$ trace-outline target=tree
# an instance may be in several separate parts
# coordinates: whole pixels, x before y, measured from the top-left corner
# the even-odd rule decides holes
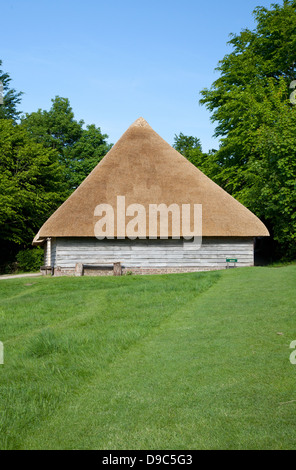
[[[52,105],[49,111],[39,109],[38,111],[27,114],[22,119],[22,124],[27,130],[35,141],[42,144],[46,147],[57,150],[59,154],[59,159],[61,163],[66,164],[68,163],[67,151],[79,140],[82,135],[83,131],[82,127],[85,122],[75,120],[73,111],[67,98],[62,98],[57,96],[52,100]]]
[[[229,43],[234,50],[221,60],[217,69],[221,76],[215,81],[210,89],[203,89],[201,102],[212,112],[212,120],[218,123],[214,134],[221,138],[221,144],[212,161],[210,176],[220,185],[253,211],[266,222],[279,246],[281,256],[292,258],[296,256],[296,223],[295,219],[296,207],[295,187],[296,177],[296,114],[296,107],[291,104],[289,97],[291,91],[289,87],[291,81],[296,78],[295,58],[296,54],[296,1],[285,0],[281,6],[276,4],[269,10],[260,6],[255,11],[256,28],[252,31],[245,29],[238,36],[233,34]]]
[[[43,147],[43,145],[35,142],[31,139],[26,130],[19,125],[14,126],[11,120],[1,120],[0,121],[0,171],[1,175],[0,184],[0,239],[25,246],[31,244],[33,239],[40,227],[54,210],[62,203],[66,196],[66,188],[64,182],[64,171],[58,161],[58,155],[57,151]]]
[[[180,153],[184,156],[192,163],[198,166],[197,164],[202,156],[202,149],[200,139],[192,136],[186,136],[182,133],[178,134],[180,135],[175,135],[173,147]]]
[[[66,167],[66,179],[68,186],[70,192],[78,186],[108,151],[112,147],[106,143],[107,135],[101,133],[101,129],[92,124],[83,129],[84,120],[79,121],[75,120],[73,111],[67,98],[62,98],[57,96],[52,101],[52,106],[49,111],[41,110],[26,115],[22,120],[22,124],[28,131],[34,140],[39,143],[42,143],[45,147],[57,150],[59,155],[59,162]]]
[[[16,90],[11,88],[10,87],[11,78],[10,78],[9,74],[1,70],[2,65],[2,61],[0,59],[0,81],[3,86],[3,96],[0,97],[3,98],[3,103],[0,104],[0,119],[12,119],[15,123],[19,117],[21,112],[16,110],[21,101],[22,92],[16,92]]]
[[[200,140],[196,137],[192,136],[186,136],[182,133],[178,134],[180,135],[175,135],[173,147],[180,153],[184,156],[195,166],[211,178],[215,176],[215,174],[218,170],[218,168],[214,161],[215,149],[210,150],[208,153],[203,153],[201,144]]]
[[[80,138],[72,147],[69,152],[68,166],[69,180],[70,187],[74,188],[78,187],[85,178],[102,159],[111,148],[113,144],[107,144],[106,139],[109,137],[105,134],[102,134],[100,129],[93,124],[84,129]]]

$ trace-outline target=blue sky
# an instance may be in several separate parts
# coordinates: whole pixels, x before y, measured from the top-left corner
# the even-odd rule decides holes
[[[94,123],[109,135],[109,142],[115,143],[131,123],[142,115],[158,133],[171,144],[179,132],[200,138],[204,151],[218,147],[218,141],[213,138],[214,128],[209,112],[198,103],[200,90],[211,85],[219,74],[214,70],[219,60],[232,49],[226,45],[230,33],[238,33],[245,27],[254,28],[252,12],[258,4],[269,8],[272,2],[264,0],[185,0],[181,1],[169,0],[111,0],[107,1],[93,0],[6,0],[1,3],[1,29],[0,58],[3,62],[2,68],[11,75],[13,87],[24,92],[21,109],[26,112],[50,108],[52,99],[57,95],[69,98],[76,119],[83,119],[86,124]]]

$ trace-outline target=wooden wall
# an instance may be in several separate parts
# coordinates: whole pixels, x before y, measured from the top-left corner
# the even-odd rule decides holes
[[[254,262],[253,238],[249,237],[229,238],[204,237],[202,241],[202,246],[198,250],[192,240],[133,240],[98,240],[94,238],[60,238],[52,239],[51,249],[52,255],[52,266],[68,269],[75,267],[76,263],[93,264],[113,263],[120,261],[124,267],[182,267],[186,268],[195,267],[205,268],[217,267],[226,268],[226,258],[238,258],[237,266],[252,266]]]

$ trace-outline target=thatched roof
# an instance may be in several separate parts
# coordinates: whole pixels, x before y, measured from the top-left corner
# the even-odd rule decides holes
[[[128,129],[108,153],[76,190],[44,224],[34,239],[34,244],[39,242],[46,237],[94,237],[94,225],[98,218],[94,216],[94,209],[98,204],[107,203],[116,208],[117,196],[126,196],[126,205],[136,203],[144,205],[148,214],[149,204],[158,204],[163,203],[168,206],[173,203],[186,204],[202,204],[203,219],[202,228],[203,236],[269,236],[268,231],[262,222],[251,212],[206,176],[158,135],[143,118],[138,118]]]

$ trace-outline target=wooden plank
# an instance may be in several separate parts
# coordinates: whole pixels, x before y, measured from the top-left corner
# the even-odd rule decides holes
[[[152,267],[156,266],[163,267],[187,267],[194,266],[205,267],[226,266],[226,258],[238,258],[238,265],[253,265],[254,254],[253,251],[253,238],[218,239],[214,238],[203,240],[203,244],[200,249],[194,248],[194,244],[190,241],[176,240],[109,240],[101,241],[94,239],[85,238],[67,239],[59,239],[52,244],[52,260],[54,265],[64,267],[74,267],[77,262],[81,262],[86,264],[118,262],[122,262],[123,265],[132,267],[141,266]]]

